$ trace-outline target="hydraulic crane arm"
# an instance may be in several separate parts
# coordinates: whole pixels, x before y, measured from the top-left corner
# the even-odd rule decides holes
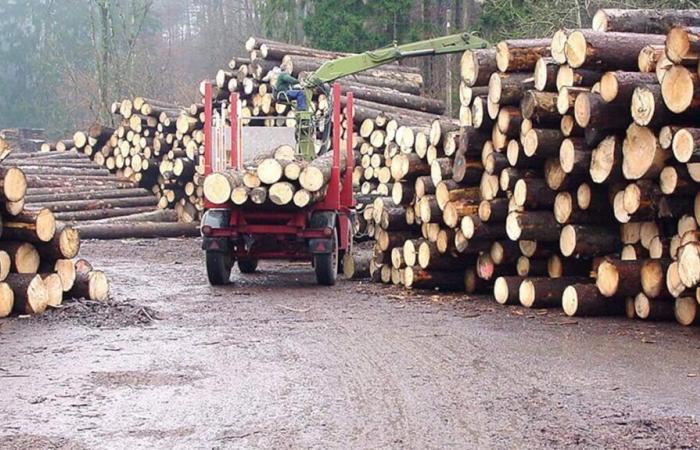
[[[333,60],[325,63],[306,80],[306,86],[311,88],[320,86],[346,76],[352,75],[385,64],[410,57],[428,56],[462,52],[469,49],[478,49],[487,48],[491,45],[481,38],[465,33],[451,35],[402,45],[395,44],[391,46]]]

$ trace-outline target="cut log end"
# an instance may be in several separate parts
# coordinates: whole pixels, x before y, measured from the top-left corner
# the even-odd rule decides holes
[[[695,324],[700,323],[700,306],[694,297],[681,297],[676,299],[674,307],[674,314],[678,323],[684,326],[689,326]]]
[[[5,199],[11,202],[19,202],[24,198],[27,188],[27,181],[23,171],[15,167],[9,167],[4,174],[4,178],[2,181],[2,189]]]
[[[75,265],[72,260],[68,259],[60,259],[56,261],[54,266],[54,270],[61,280],[63,292],[67,292],[71,290],[75,282],[76,276],[76,270]]]
[[[687,110],[692,103],[694,96],[694,86],[697,79],[687,68],[680,66],[673,66],[665,74],[662,81],[662,95],[665,103],[669,110],[675,113],[681,113]]]
[[[606,297],[612,297],[617,293],[619,284],[620,283],[619,274],[615,266],[607,261],[603,261],[598,267],[596,283],[600,293]]]
[[[46,286],[48,294],[48,305],[53,307],[60,306],[63,300],[63,287],[61,277],[57,274],[54,273],[46,275],[42,275],[43,280]]]
[[[232,187],[228,178],[224,174],[218,173],[212,173],[206,177],[203,187],[205,197],[211,202],[215,204],[225,204],[231,197],[232,191]]]
[[[13,310],[14,300],[14,294],[8,283],[0,282],[0,318],[9,316]]]
[[[588,45],[584,34],[580,31],[575,31],[569,35],[567,39],[564,52],[566,56],[566,61],[572,68],[580,68],[586,61]]]

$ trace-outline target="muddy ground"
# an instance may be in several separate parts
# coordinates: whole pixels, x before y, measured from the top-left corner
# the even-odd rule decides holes
[[[260,273],[244,278],[236,274],[236,286],[215,289],[207,285],[198,240],[87,242],[81,254],[110,274],[114,299],[108,304],[70,303],[39,318],[0,320],[0,448],[114,449],[119,448],[601,448],[700,448],[700,328],[686,329],[671,323],[643,323],[617,319],[569,319],[556,312],[497,307],[491,300],[413,293],[382,286],[343,282],[332,288],[316,288],[309,268],[302,264],[264,264]]]

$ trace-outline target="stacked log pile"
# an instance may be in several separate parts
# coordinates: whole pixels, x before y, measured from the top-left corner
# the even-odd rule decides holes
[[[559,307],[572,316],[622,314],[647,320],[675,318],[684,325],[700,322],[697,285],[700,281],[700,246],[698,240],[697,158],[695,148],[700,142],[697,71],[700,52],[696,31],[697,11],[603,10],[596,15],[596,30],[560,30],[552,39],[512,40],[499,43],[495,49],[469,51],[463,56],[460,95],[463,119],[468,116],[473,124],[442,136],[429,156],[415,148],[399,154],[386,164],[393,178],[392,196],[378,198],[363,218],[373,221],[377,241],[371,267],[376,279],[414,287],[492,293],[498,302],[534,308]],[[416,128],[429,131],[432,121]]]
[[[0,206],[2,218],[2,233],[0,239],[0,318],[14,313],[22,315],[43,313],[48,307],[59,307],[64,299],[79,298],[102,301],[107,299],[109,292],[109,283],[104,273],[95,269],[84,259],[76,260],[80,247],[80,236],[78,231],[69,225],[57,219],[51,208],[43,207],[31,201],[32,190],[42,189],[42,177],[36,175],[35,166],[15,163],[23,163],[26,159],[12,154],[0,164]],[[33,154],[24,154],[30,159]]]
[[[22,201],[6,203],[5,208],[9,213],[17,213],[25,207],[36,209],[46,209],[52,212],[55,219],[70,225],[80,231],[83,238],[110,238],[170,236],[193,236],[199,234],[195,223],[179,223],[175,211],[157,209],[158,199],[148,190],[138,187],[138,183],[127,178],[113,175],[105,168],[95,163],[85,154],[73,149],[68,151],[24,152],[12,152],[4,161],[21,169],[26,175],[29,187]]]

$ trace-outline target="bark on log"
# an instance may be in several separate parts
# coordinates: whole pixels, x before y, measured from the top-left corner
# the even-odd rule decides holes
[[[458,291],[464,289],[464,283],[463,272],[452,272],[430,271],[419,269],[415,269],[411,267],[406,267],[404,274],[404,282],[406,287],[410,289],[435,289],[441,291]]]
[[[463,53],[460,64],[460,71],[462,80],[469,86],[481,86],[487,84],[492,73],[497,70],[496,53],[495,49],[481,49],[479,50],[468,50]]]
[[[553,213],[549,211],[528,211],[526,212],[513,212],[508,215],[506,222],[506,229],[508,236],[511,240],[535,240],[543,242],[558,242],[559,238],[561,225],[557,223]]]
[[[541,92],[552,91],[558,90],[556,88],[556,81],[557,73],[559,69],[559,65],[554,58],[545,56],[539,58],[536,63],[534,69],[534,88]]]
[[[156,238],[179,237],[192,237],[199,236],[199,227],[197,223],[173,223],[151,222],[142,222],[140,223],[106,224],[76,225],[76,229],[80,232],[80,236],[84,239],[115,239],[138,238]]]
[[[607,103],[599,94],[587,93],[582,93],[576,97],[574,108],[574,114],[577,124],[583,128],[593,128],[600,131],[605,130],[611,130],[623,128],[629,124],[629,104]]]
[[[565,289],[571,285],[579,283],[585,283],[587,279],[579,277],[565,277],[554,279],[546,277],[540,278],[528,278],[523,281],[519,288],[519,300],[522,305],[527,308],[547,308],[560,307],[562,304],[562,295]]]
[[[4,220],[2,224],[3,237],[13,240],[28,242],[35,244],[48,242],[52,240],[56,232],[56,223],[53,213],[47,209],[41,209],[39,210],[25,210],[20,214]]]
[[[629,72],[619,71],[611,71],[604,74],[600,81],[600,94],[604,101],[609,102],[630,103],[636,88],[649,84],[657,84],[656,74],[651,73]]]
[[[497,302],[502,305],[520,305],[519,296],[519,290],[521,283],[527,278],[516,276],[501,276],[496,279],[494,283],[493,292],[494,297]]]
[[[633,124],[628,127],[622,149],[623,159],[622,172],[626,179],[631,180],[636,180],[644,178],[656,178],[664,167],[666,162],[670,157],[670,152],[661,148],[657,138],[652,130]]]
[[[696,23],[694,27],[676,26],[669,30],[665,41],[666,47],[666,55],[670,61],[676,64],[686,64],[695,65],[700,57],[700,27]]]
[[[698,74],[692,72],[685,67],[676,65],[670,68],[665,74],[661,83],[664,102],[670,111],[679,114],[685,112],[693,113],[697,114],[700,110],[700,82],[698,78]]]
[[[595,31],[604,32],[628,32],[652,34],[666,34],[671,27],[680,25],[685,26],[700,26],[700,10],[682,9],[599,9],[593,17],[592,22],[592,27]]]
[[[562,295],[562,307],[565,314],[571,317],[602,316],[612,316],[625,314],[625,303],[618,300],[606,298],[599,293],[595,284],[589,283],[579,283],[568,286],[564,291]]]
[[[56,220],[67,222],[72,222],[92,220],[97,220],[125,216],[141,213],[150,212],[154,210],[154,206],[144,206],[142,207],[116,208],[99,209],[84,211],[62,212],[55,213],[54,216]]]
[[[598,267],[597,271],[596,284],[601,294],[607,297],[615,297],[620,298],[633,296],[642,291],[641,278],[641,266],[644,261],[623,261],[618,259],[606,258]]]
[[[621,70],[636,70],[638,54],[645,46],[652,44],[663,44],[666,36],[660,35],[633,33],[599,32],[588,30],[578,30],[571,33],[567,39],[565,52],[568,64],[575,68],[583,67],[604,70],[608,69]]]
[[[516,40],[506,40],[499,42],[496,46],[496,64],[498,69],[502,72],[532,71],[540,57],[549,56],[551,39],[518,39]]]
[[[22,274],[14,273],[9,275],[5,282],[12,290],[14,298],[13,311],[18,314],[42,314],[46,309],[49,302],[48,291],[46,285],[40,276],[35,273]]]
[[[694,297],[680,297],[675,300],[674,309],[674,315],[678,323],[684,326],[694,325],[700,323],[700,306]]]
[[[682,163],[693,163],[700,162],[700,128],[683,128],[673,133],[672,146],[673,154],[678,161]]]
[[[563,227],[560,238],[560,248],[562,255],[567,257],[574,256],[578,257],[582,256],[591,257],[614,253],[620,246],[619,236],[614,229],[607,227],[587,225],[572,225],[570,224]]]

